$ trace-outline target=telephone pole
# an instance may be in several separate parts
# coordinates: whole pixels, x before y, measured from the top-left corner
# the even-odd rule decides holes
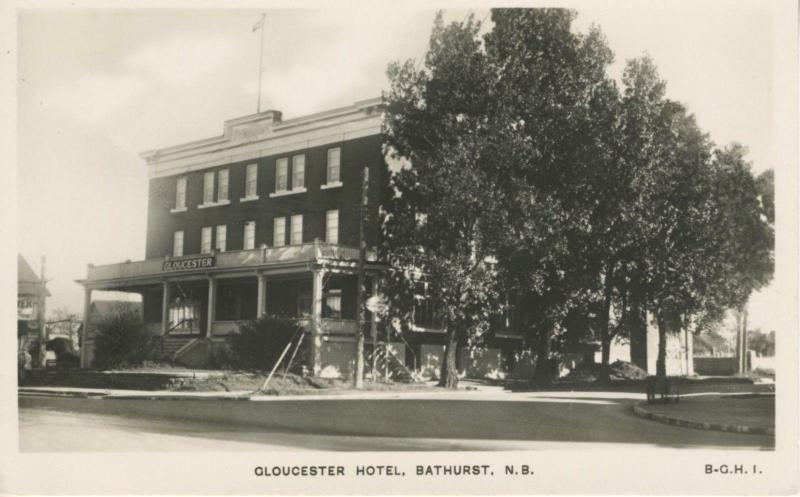
[[[38,318],[39,324],[39,340],[40,344],[39,355],[39,362],[42,369],[46,368],[46,344],[47,340],[46,321],[46,273],[45,269],[46,265],[46,260],[45,256],[41,256],[41,272],[39,290],[39,314]]]
[[[366,250],[365,227],[366,208],[368,203],[369,170],[366,165],[362,170],[361,201],[359,205],[359,241],[357,295],[356,349],[356,364],[354,378],[354,386],[358,389],[363,388],[364,362],[364,325],[366,320],[365,305],[365,296],[366,292],[365,283],[365,266]]]

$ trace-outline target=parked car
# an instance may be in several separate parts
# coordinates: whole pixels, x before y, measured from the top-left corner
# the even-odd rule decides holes
[[[63,337],[57,337],[48,341],[46,347],[45,368],[70,369],[74,369],[80,367],[80,355],[73,345],[70,339]]]

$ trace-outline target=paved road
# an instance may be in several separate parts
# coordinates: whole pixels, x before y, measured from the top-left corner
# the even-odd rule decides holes
[[[26,451],[237,450],[508,450],[586,447],[601,448],[628,446],[769,449],[774,447],[774,437],[697,430],[666,425],[636,417],[632,412],[632,405],[640,400],[637,395],[606,393],[479,393],[438,396],[401,396],[393,398],[285,398],[257,401],[196,399],[192,400],[99,399],[20,396],[20,449]]]

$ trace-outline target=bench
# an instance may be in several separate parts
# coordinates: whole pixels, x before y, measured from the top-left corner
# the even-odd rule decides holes
[[[658,402],[658,401],[667,403],[671,401],[677,403],[680,399],[679,377],[649,376],[646,379],[646,386],[647,402],[651,404]]]

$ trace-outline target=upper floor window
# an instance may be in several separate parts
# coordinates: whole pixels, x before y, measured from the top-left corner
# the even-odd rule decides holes
[[[184,244],[184,233],[185,232],[181,231],[174,232],[173,245],[173,251],[172,253],[173,257],[179,257],[183,256]]]
[[[279,217],[274,219],[273,247],[280,247],[285,245],[286,231],[286,217]]]
[[[255,248],[255,228],[256,226],[255,221],[249,221],[244,224],[243,249],[246,250],[251,250]]]
[[[212,227],[203,227],[201,231],[201,253],[206,254],[211,253],[212,249]]]
[[[326,239],[325,237],[327,243],[336,244],[338,243],[338,234],[339,214],[339,210],[330,210],[326,212],[325,231],[326,229]]]
[[[176,187],[176,196],[175,209],[186,209],[186,200],[187,178],[184,176],[177,178]]]
[[[257,196],[257,172],[258,174],[257,164],[249,164],[246,168],[246,174],[245,197],[253,197]]]
[[[305,187],[305,155],[297,155],[292,158],[292,189],[300,189]]]
[[[214,202],[214,172],[207,172],[204,175],[203,204],[210,204]]]
[[[328,150],[327,155],[327,170],[326,183],[329,184],[340,183],[340,148],[333,148]]]
[[[303,243],[303,215],[293,215],[291,218],[291,245],[299,245]]]
[[[221,252],[225,252],[226,249],[227,227],[226,225],[216,225],[216,242],[215,247],[217,251]]]
[[[217,202],[228,200],[229,186],[229,172],[226,168],[226,170],[220,170],[218,173],[218,181],[217,198]]]
[[[283,158],[276,161],[276,192],[280,192],[288,190],[288,158]]]

